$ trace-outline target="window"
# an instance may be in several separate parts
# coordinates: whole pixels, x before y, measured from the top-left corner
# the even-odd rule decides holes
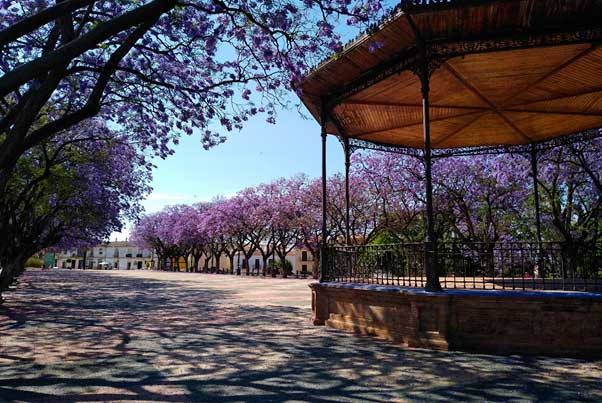
[[[302,256],[301,260],[305,262],[306,261],[308,260],[307,251],[302,251]]]
[[[302,271],[303,273],[307,272],[307,266],[308,265],[304,264],[302,266]]]

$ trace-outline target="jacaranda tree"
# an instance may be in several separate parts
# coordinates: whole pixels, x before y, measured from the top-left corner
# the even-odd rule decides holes
[[[539,160],[541,167],[537,182],[542,190],[544,233],[545,240],[563,241],[567,248],[568,255],[575,257],[583,248],[587,248],[600,241],[602,234],[602,163],[600,157],[602,150],[602,140],[597,139],[589,142],[553,149],[541,154]]]
[[[140,144],[163,156],[170,154],[169,142],[181,134],[191,134],[195,128],[202,134],[203,146],[209,147],[224,140],[223,132],[210,124],[217,123],[227,131],[238,128],[253,115],[263,113],[271,123],[283,90],[292,89],[311,65],[342,46],[333,26],[344,18],[351,24],[361,24],[378,17],[382,9],[381,2],[372,0],[244,1],[198,0],[97,1],[91,0],[1,0],[0,6],[0,179],[6,178],[26,151],[76,124],[96,115],[111,121]]]
[[[0,197],[0,289],[5,288],[12,279],[21,272],[27,258],[41,249],[51,247],[70,248],[97,243],[109,236],[111,232],[121,230],[123,219],[136,219],[141,210],[139,202],[150,190],[147,184],[150,179],[150,167],[139,163],[137,149],[129,143],[128,139],[117,135],[102,122],[95,120],[85,128],[74,129],[29,150],[26,155],[19,159],[14,174],[6,185],[7,192]]]

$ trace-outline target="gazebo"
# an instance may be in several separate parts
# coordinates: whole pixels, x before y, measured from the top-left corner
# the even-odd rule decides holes
[[[463,345],[451,335],[469,331],[460,325],[466,298],[475,310],[475,298],[487,309],[491,308],[491,298],[505,298],[504,304],[522,304],[527,311],[529,305],[549,303],[561,310],[557,300],[559,294],[526,292],[523,277],[521,294],[483,291],[442,291],[440,280],[441,261],[434,231],[431,166],[433,159],[456,155],[499,152],[530,153],[534,179],[537,175],[537,152],[542,149],[599,136],[602,119],[602,3],[595,0],[405,0],[386,19],[348,44],[340,54],[323,62],[308,73],[301,87],[303,103],[322,127],[323,234],[326,234],[326,134],[337,135],[344,145],[347,178],[349,171],[349,154],[356,148],[393,151],[423,158],[425,169],[425,213],[426,239],[418,252],[426,279],[424,291],[391,286],[390,277],[363,279],[352,271],[359,252],[329,247],[323,242],[321,265],[322,283],[314,285],[314,322],[378,335],[410,344],[440,348]],[[583,311],[582,321],[592,320],[600,326],[591,336],[601,345],[602,320],[592,318],[602,312],[602,300],[598,294],[586,293],[569,300],[579,308],[582,301],[596,301],[597,311]],[[539,199],[534,181],[537,233],[535,256],[543,256],[539,214]],[[478,283],[484,288],[517,289],[515,281],[499,284],[494,278]],[[414,323],[410,330],[387,318],[392,313],[404,315]],[[508,350],[517,351],[519,345],[546,351],[527,343],[528,335],[513,344],[504,342]],[[573,342],[570,347],[553,351],[601,350],[590,345],[579,347]],[[408,253],[385,255],[384,264],[395,259],[408,259]],[[500,315],[511,327],[513,310]],[[532,289],[545,288],[545,279],[532,282]],[[347,180],[346,210],[349,221],[349,188]],[[483,335],[471,347],[483,342],[488,336]],[[367,282],[381,284],[368,286],[357,284]],[[478,313],[474,323],[483,324]]]

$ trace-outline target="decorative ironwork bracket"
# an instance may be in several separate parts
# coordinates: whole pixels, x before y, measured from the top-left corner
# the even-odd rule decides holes
[[[602,129],[593,129],[573,134],[567,135],[547,140],[525,145],[509,145],[489,146],[437,149],[432,149],[432,158],[443,158],[463,156],[502,154],[516,154],[529,155],[533,148],[538,152],[542,152],[570,144],[591,141],[598,138],[602,138]],[[419,158],[423,158],[423,154],[422,149],[384,144],[376,143],[364,140],[350,138],[349,141],[355,151],[362,149],[374,151],[387,152]]]
[[[438,69],[445,63],[446,59],[439,55],[434,53],[429,49],[425,50],[426,55],[424,57],[426,60],[426,69],[424,68],[424,62],[419,61],[409,66],[408,70],[412,71],[416,76],[422,79],[425,71],[426,70],[427,76],[429,80],[433,73]]]
[[[355,152],[364,147],[359,147],[355,144],[354,140],[356,139],[349,138],[349,154],[351,155]],[[340,143],[343,149],[344,152],[346,148],[345,140],[345,137],[338,135],[336,137]]]
[[[379,143],[372,142],[360,139],[350,138],[349,140],[350,144],[356,151],[361,149],[374,151],[394,153],[396,154],[405,155],[418,158],[423,158],[423,153],[422,149],[407,147],[397,146]]]

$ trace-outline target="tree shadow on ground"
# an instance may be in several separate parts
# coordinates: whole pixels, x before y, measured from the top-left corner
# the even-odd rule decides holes
[[[23,287],[11,302],[0,309],[0,401],[73,402],[113,401],[136,402],[392,402],[418,401],[569,402],[602,402],[602,362],[552,358],[495,356],[401,348],[387,343],[308,325],[309,310],[294,307],[242,305],[231,292],[204,289],[202,284],[182,286],[179,282],[111,276],[103,273],[64,272],[59,275],[39,274],[26,276]]]

